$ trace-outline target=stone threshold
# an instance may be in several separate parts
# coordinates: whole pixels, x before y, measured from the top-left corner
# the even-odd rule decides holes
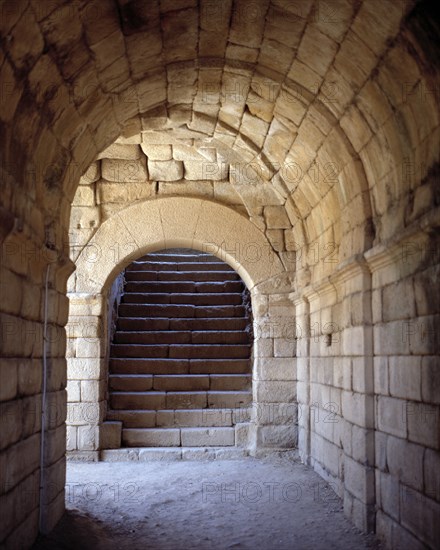
[[[243,448],[230,446],[232,447],[152,447],[111,449],[99,451],[71,451],[66,453],[66,458],[68,462],[124,462],[147,461],[177,461],[182,460],[189,461],[218,460],[229,460],[242,459],[248,457],[260,459],[269,458],[282,458],[297,462],[304,462],[299,458],[298,448],[275,448],[255,449],[251,450]]]
[[[190,460],[198,461],[209,460],[224,460],[241,459],[250,455],[248,449],[221,447],[181,447],[177,448],[161,447],[152,447],[150,448],[127,448],[104,450],[100,452],[100,461],[105,462],[147,461],[167,461]]]

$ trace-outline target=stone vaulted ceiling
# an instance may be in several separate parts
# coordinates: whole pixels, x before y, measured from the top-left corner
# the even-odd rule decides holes
[[[414,24],[418,2],[383,1],[241,0],[149,0],[43,1],[36,0],[9,6],[0,28],[6,48],[0,75],[10,83],[10,101],[3,104],[2,134],[9,147],[5,165],[17,175],[35,201],[44,194],[49,215],[60,214],[65,227],[80,175],[95,161],[96,185],[91,181],[96,202],[111,194],[110,183],[130,182],[137,175],[115,176],[116,161],[134,161],[144,181],[160,184],[116,191],[129,201],[152,197],[156,193],[200,195],[232,205],[260,227],[281,254],[307,244],[338,242],[340,260],[369,248],[374,239],[387,238],[388,218],[394,229],[408,223],[408,212],[393,207],[399,196],[409,191],[438,156],[438,97],[429,91],[435,79],[432,61],[423,48],[423,35],[432,33],[434,23]],[[24,51],[18,38],[25,34],[33,39]],[[87,201],[85,189],[77,193],[76,206]],[[412,167],[402,176],[405,161]],[[104,217],[114,211],[108,205]]]

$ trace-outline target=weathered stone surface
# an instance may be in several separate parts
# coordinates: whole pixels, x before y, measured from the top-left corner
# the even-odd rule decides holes
[[[137,183],[111,183],[103,181],[97,185],[97,197],[98,204],[117,203],[125,204],[144,199],[154,194],[154,188],[153,184],[149,182]]]
[[[229,166],[225,163],[220,164],[206,161],[184,161],[184,177],[188,180],[208,180],[219,181],[227,179]]]
[[[174,160],[170,161],[160,161],[148,160],[148,167],[151,180],[156,181],[177,181],[183,179],[183,163]]]
[[[87,324],[91,315],[107,320],[107,292],[114,278],[134,256],[154,247],[209,245],[223,251],[253,293],[253,316],[276,324],[277,293],[289,295],[296,305],[285,313],[303,329],[297,342],[266,328],[253,345],[254,399],[270,404],[300,406],[298,434],[294,415],[253,415],[254,424],[235,439],[258,448],[300,447],[301,456],[344,496],[344,508],[357,525],[383,534],[391,548],[439,547],[438,522],[439,381],[438,356],[438,183],[439,119],[434,77],[438,54],[434,42],[436,17],[429,2],[261,1],[154,0],[148,3],[98,1],[71,3],[29,1],[2,5],[0,66],[1,94],[0,240],[1,244],[0,400],[7,422],[1,445],[0,468],[12,486],[6,494],[7,511],[0,546],[30,548],[38,530],[39,508],[27,508],[18,496],[37,490],[45,297],[50,337],[46,339],[48,364],[47,480],[59,480],[66,440],[63,427],[66,383],[69,397],[67,445],[72,460],[98,460],[104,410],[108,326],[99,333],[97,319],[92,322],[92,339],[77,326],[66,336],[63,329],[70,306],[71,323]],[[63,488],[43,510],[50,526],[63,513]],[[176,413],[152,412],[147,420],[175,429]],[[189,448],[175,456],[217,458],[217,451]],[[376,450],[376,498],[372,499],[372,431]],[[140,459],[142,450],[108,454],[108,459]],[[201,364],[175,363],[176,372],[201,371]],[[68,284],[71,305],[65,297],[66,281],[76,262],[77,269]],[[222,395],[210,396],[210,405],[221,402]],[[234,208],[215,210],[223,201]],[[138,395],[130,404],[146,404]],[[155,404],[166,406],[165,394]],[[81,299],[79,288],[90,295]]]
[[[142,153],[138,145],[130,145],[115,143],[109,147],[102,152],[98,157],[98,159],[109,159],[132,160],[136,160],[141,159]]]
[[[98,180],[100,177],[101,172],[100,167],[100,163],[98,162],[93,162],[89,167],[85,173],[80,179],[80,184],[89,185],[94,182]]]
[[[100,429],[100,447],[103,449],[118,449],[121,445],[122,426],[122,422],[104,422]]]
[[[137,160],[118,160],[104,159],[101,161],[102,175],[103,179],[112,182],[144,182],[148,180],[148,175],[145,158]]]
[[[264,215],[267,227],[271,229],[284,229],[292,227],[287,215],[284,207],[279,206],[268,206],[264,208]]]
[[[144,153],[150,160],[159,161],[167,161],[173,159],[173,151],[171,145],[153,145],[141,144],[141,148]]]

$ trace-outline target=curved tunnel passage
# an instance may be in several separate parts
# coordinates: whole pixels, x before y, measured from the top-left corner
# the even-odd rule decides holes
[[[254,396],[271,404],[298,402],[298,435],[290,438],[283,418],[261,418],[253,433],[257,448],[291,447],[297,440],[301,458],[334,484],[348,516],[363,530],[375,529],[392,547],[439,547],[439,419],[438,334],[440,303],[438,299],[439,231],[439,21],[437,4],[429,0],[334,0],[262,0],[249,6],[248,0],[154,0],[2,1],[0,31],[2,93],[0,97],[0,240],[2,244],[1,287],[1,407],[9,420],[0,450],[1,492],[7,514],[0,535],[7,547],[31,545],[39,529],[50,530],[64,511],[66,368],[80,421],[67,426],[69,450],[83,460],[98,460],[102,442],[104,354],[97,325],[105,316],[105,285],[112,271],[108,257],[103,259],[101,272],[88,264],[84,249],[98,242],[104,255],[112,257],[115,234],[148,250],[149,242],[180,247],[218,238],[225,221],[228,246],[240,240],[270,243],[272,262],[250,277],[254,311],[261,319],[296,318],[299,332],[295,347],[284,338],[277,320],[255,345]],[[43,329],[60,334],[47,345],[47,401],[58,413],[46,432],[37,413],[43,390]],[[230,209],[233,219],[200,220],[184,208],[189,198]],[[39,494],[40,471],[55,479],[57,489],[24,506],[16,505],[23,493]],[[154,224],[130,224],[131,208],[153,210],[159,202],[167,223],[162,223],[158,206]],[[168,241],[182,225],[187,229],[184,242]],[[89,322],[99,336],[90,342],[82,327]],[[38,448],[45,434],[47,456],[40,460]],[[329,403],[335,423],[313,422],[326,417]],[[239,272],[247,283],[248,264]]]

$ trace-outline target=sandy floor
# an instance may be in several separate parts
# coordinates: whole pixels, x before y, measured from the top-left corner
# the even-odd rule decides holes
[[[302,465],[280,457],[262,460],[248,459],[226,461],[192,462],[106,463],[88,464],[69,463],[66,496],[68,511],[51,535],[37,542],[34,549],[109,549],[150,550],[229,549],[276,550],[293,549],[354,550],[379,547],[373,536],[361,535],[343,516],[341,502],[316,473]]]

